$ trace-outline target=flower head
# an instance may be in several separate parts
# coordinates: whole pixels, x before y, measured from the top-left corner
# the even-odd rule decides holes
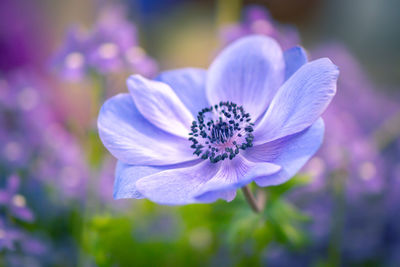
[[[117,95],[106,102],[101,109],[98,120],[99,134],[105,146],[118,160],[114,190],[114,198],[145,198],[163,204],[209,203],[221,198],[230,201],[236,196],[236,189],[254,181],[261,186],[278,185],[290,179],[318,149],[323,139],[324,125],[320,116],[335,94],[338,69],[329,59],[323,58],[308,63],[304,50],[298,46],[283,52],[275,40],[266,36],[255,35],[238,40],[221,52],[208,69],[180,69],[161,73],[153,82],[138,75],[131,76],[127,82],[130,93]]]

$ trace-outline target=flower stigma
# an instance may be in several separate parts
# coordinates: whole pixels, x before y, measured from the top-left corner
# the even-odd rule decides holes
[[[193,121],[189,139],[192,143],[191,147],[195,150],[193,154],[195,154],[203,159],[209,159],[212,164],[228,158],[232,160],[235,156],[239,154],[240,149],[244,150],[254,145],[252,144],[254,137],[252,133],[254,124],[251,121],[250,114],[245,112],[244,108],[232,102],[221,102],[219,104],[203,109],[197,114],[197,121]]]

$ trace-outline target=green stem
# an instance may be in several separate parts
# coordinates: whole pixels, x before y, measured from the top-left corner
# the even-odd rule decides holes
[[[346,201],[344,192],[345,188],[344,188],[346,180],[348,176],[347,171],[343,169],[339,169],[332,174],[332,187],[335,204],[333,212],[333,226],[332,226],[330,242],[328,249],[328,260],[329,266],[341,266],[341,256],[342,238],[344,226],[345,217]]]
[[[257,198],[255,198],[247,184],[246,186],[242,187],[242,190],[246,200],[254,212],[259,213],[264,209],[265,203],[265,192],[263,191],[259,191],[257,195]]]

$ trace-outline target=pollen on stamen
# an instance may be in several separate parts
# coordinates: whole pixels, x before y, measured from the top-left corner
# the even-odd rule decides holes
[[[195,151],[192,153],[203,159],[209,159],[213,164],[228,158],[231,160],[238,154],[240,150],[244,150],[253,145],[252,143],[254,138],[252,134],[254,125],[251,121],[250,114],[245,112],[243,107],[231,102],[221,102],[219,104],[202,109],[197,116],[197,120],[192,122],[191,130],[189,139],[192,143],[191,147]]]

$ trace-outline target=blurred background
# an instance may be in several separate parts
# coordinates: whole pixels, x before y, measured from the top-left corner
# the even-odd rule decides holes
[[[395,0],[177,0],[75,0],[63,1],[41,0],[1,0],[0,8],[0,266],[400,266],[400,51],[400,2]],[[96,121],[100,106],[110,96],[126,91],[125,80],[129,74],[138,73],[150,78],[165,70],[189,66],[206,68],[219,51],[236,39],[251,34],[262,34],[276,38],[284,50],[299,44],[307,50],[309,58],[329,57],[340,69],[337,95],[325,114],[326,133],[323,147],[298,175],[283,185],[265,188],[268,197],[265,212],[254,215],[241,194],[231,203],[220,201],[213,204],[173,207],[156,205],[147,200],[112,200],[115,161],[103,147],[97,134]]]

